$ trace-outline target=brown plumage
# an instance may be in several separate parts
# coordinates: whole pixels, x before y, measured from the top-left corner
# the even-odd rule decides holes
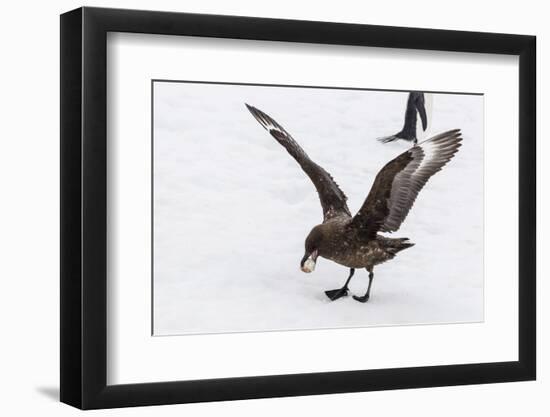
[[[313,183],[318,193],[323,211],[323,222],[312,229],[305,241],[305,253],[301,261],[301,267],[304,272],[312,272],[318,255],[350,268],[350,274],[344,286],[336,290],[326,291],[327,295],[332,301],[347,294],[349,282],[356,268],[365,268],[369,273],[369,286],[364,296],[353,298],[364,303],[369,299],[374,266],[394,258],[398,252],[414,245],[405,238],[391,238],[380,235],[379,232],[393,232],[398,230],[408,214],[418,194],[430,178],[444,166],[456,153],[461,145],[460,129],[452,130],[435,136],[407,150],[385,165],[377,175],[366,199],[356,215],[352,217],[346,202],[347,198],[329,173],[310,159],[305,152],[285,129],[269,116],[261,111],[247,104],[248,109],[256,119],[288,152],[298,163]]]

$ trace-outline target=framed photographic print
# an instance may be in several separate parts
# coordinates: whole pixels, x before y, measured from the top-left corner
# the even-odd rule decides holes
[[[535,37],[527,36],[242,17],[92,8],[81,8],[61,15],[61,401],[85,409],[531,380],[536,376],[535,257]]]

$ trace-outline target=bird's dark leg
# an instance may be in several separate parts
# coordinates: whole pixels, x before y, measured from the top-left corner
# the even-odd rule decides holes
[[[333,290],[329,290],[325,291],[325,293],[330,300],[333,301],[347,295],[349,290],[348,285],[351,279],[354,274],[355,270],[354,268],[350,268],[350,274],[347,280],[342,288]]]
[[[353,298],[358,301],[364,303],[368,301],[370,296],[370,292],[374,274],[372,270],[367,269],[369,273],[369,281],[368,288],[364,296],[359,297],[354,295]]]

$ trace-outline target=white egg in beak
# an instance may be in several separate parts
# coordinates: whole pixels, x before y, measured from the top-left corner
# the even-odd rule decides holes
[[[304,263],[301,268],[302,271],[306,273],[310,273],[314,271],[316,264],[316,263],[310,256]]]
[[[316,263],[316,259],[318,254],[318,250],[314,250],[309,256],[302,264],[301,266],[301,270],[306,273],[310,273],[314,271],[315,269]]]

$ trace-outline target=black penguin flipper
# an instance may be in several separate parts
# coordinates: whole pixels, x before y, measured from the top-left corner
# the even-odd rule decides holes
[[[377,175],[366,199],[362,206],[351,222],[351,227],[372,238],[379,232],[393,232],[399,229],[413,205],[419,193],[429,179],[452,159],[460,147],[462,138],[460,130],[456,129],[440,134],[428,139],[404,152],[385,165]]]
[[[421,120],[423,132],[424,130],[425,132],[428,126],[428,123],[425,105],[425,102],[424,93],[419,92],[421,93],[414,93],[417,94],[415,101],[414,101],[416,109],[417,110]]]
[[[311,160],[304,150],[300,146],[284,128],[268,115],[255,107],[246,104],[246,106],[254,117],[287,151],[298,163],[313,183],[318,193],[322,208],[325,221],[339,214],[344,214],[351,216],[349,209],[346,202],[347,198],[346,196],[328,172]]]
[[[401,137],[407,140],[416,140],[417,120],[417,107],[416,103],[418,99],[418,93],[414,92],[410,92],[408,97],[407,104],[404,117],[404,122],[403,127],[401,131]]]

